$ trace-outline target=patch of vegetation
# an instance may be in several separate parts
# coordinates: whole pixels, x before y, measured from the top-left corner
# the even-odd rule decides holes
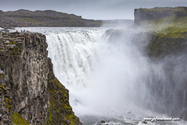
[[[4,103],[4,104],[8,111],[12,108],[11,102],[13,101],[9,98],[5,98]]]
[[[148,31],[154,31],[165,34],[178,31],[183,32],[187,32],[187,16],[178,18],[174,16],[170,16],[170,17],[161,18],[153,20],[149,20],[141,21],[140,24],[141,25]]]
[[[151,20],[141,21],[141,25],[145,28],[146,31],[150,31],[149,32],[152,37],[148,45],[148,53],[149,57],[157,58],[161,58],[167,55],[175,55],[185,51],[186,46],[187,32],[187,16],[181,17],[169,16],[171,17],[166,17],[153,20]],[[159,9],[161,9],[160,7]]]
[[[65,88],[52,73],[49,73],[48,90],[50,94],[50,107],[48,111],[48,115],[46,119],[46,123],[44,124],[49,125],[60,124],[62,123],[66,125],[77,125],[79,124],[79,120],[78,119],[74,114],[70,105],[69,106],[69,101],[68,90],[66,89]]]
[[[14,18],[14,20],[27,23],[40,23],[42,22],[35,19],[27,17],[22,17],[24,18]]]
[[[175,8],[171,7],[156,7],[152,8],[140,8],[141,10],[146,11],[154,11],[161,12],[169,10],[169,11],[174,12],[187,11],[182,7],[173,7]]]
[[[12,125],[29,125],[28,121],[26,121],[19,113],[15,113],[14,111],[13,116],[13,118]]]
[[[173,31],[175,32],[171,32],[166,34],[156,32],[152,33],[153,38],[152,39],[149,43],[148,46],[148,53],[149,57],[152,57],[161,58],[167,55],[175,55],[180,53],[184,51],[186,47],[186,44],[187,32],[179,31]]]
[[[4,89],[4,86],[0,85],[0,88]]]

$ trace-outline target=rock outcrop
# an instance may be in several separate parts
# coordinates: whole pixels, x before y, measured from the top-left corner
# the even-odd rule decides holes
[[[16,32],[14,33],[3,33],[0,37],[0,124],[8,125],[11,124],[21,124],[42,125],[46,124],[47,125],[61,124],[68,125],[80,125],[81,123],[77,117],[75,116],[69,103],[69,98],[68,91],[58,80],[54,75],[51,60],[48,58],[47,45],[45,36],[39,33],[30,33],[22,32],[20,33]]]
[[[187,16],[187,7],[173,7],[175,8],[171,7],[154,7],[156,8],[148,9],[145,8],[135,9],[134,12],[135,21],[134,19],[135,24],[139,24],[141,21],[148,20],[152,20],[166,17],[173,16],[178,17],[182,17]]]
[[[149,89],[151,98],[154,99],[149,103],[148,103],[146,108],[149,109],[153,110],[160,113],[166,114],[171,117],[180,118],[184,120],[187,120],[187,86],[187,82],[186,75],[187,69],[186,65],[187,61],[187,54],[186,56],[187,48],[187,32],[177,31],[169,33],[165,34],[164,34],[156,32],[142,33],[141,32],[141,36],[145,35],[147,39],[142,40],[142,42],[148,43],[145,49],[146,53],[150,60],[149,61],[153,63],[154,66],[157,66],[158,70],[152,69],[151,70],[149,74],[149,78],[147,79],[146,84]]]
[[[149,57],[159,59],[164,58],[166,56],[172,56],[179,55],[185,52],[187,48],[187,32],[180,31],[176,31],[176,32],[167,33],[167,34],[158,33],[154,32],[150,33],[149,34],[150,41],[147,48],[147,52]]]

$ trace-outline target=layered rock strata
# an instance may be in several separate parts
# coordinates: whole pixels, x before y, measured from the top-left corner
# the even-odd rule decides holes
[[[78,125],[82,123],[79,120],[74,114],[70,105],[69,104],[69,98],[68,91],[58,80],[54,75],[53,71],[53,67],[50,59],[48,58],[47,45],[45,36],[39,33],[30,33],[22,32],[20,33],[16,32],[14,33],[5,33],[1,34],[0,39],[0,124],[8,125],[11,124],[20,124],[43,125],[43,124],[50,125],[57,124],[74,125]]]

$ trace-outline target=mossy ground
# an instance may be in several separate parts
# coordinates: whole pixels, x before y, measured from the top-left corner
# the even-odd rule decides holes
[[[181,7],[173,7],[175,8],[171,7],[156,7],[152,8],[140,8],[141,10],[146,11],[153,11],[162,12],[166,10],[170,10],[172,12],[176,12],[185,11],[183,12],[187,11],[183,8]]]
[[[148,45],[148,55],[151,57],[164,57],[165,55],[178,54],[184,51],[186,46],[187,38],[187,16],[183,17],[181,17],[169,16],[171,17],[159,18],[160,19],[142,21],[140,24],[146,30],[144,31],[148,31],[153,38],[150,41]]]
[[[48,90],[50,94],[50,107],[48,111],[48,114],[45,125],[52,125],[62,123],[65,125],[76,125],[80,124],[78,119],[74,114],[70,105],[69,104],[69,100],[68,91],[58,80],[53,74],[49,73]]]
[[[141,21],[140,24],[141,25],[148,31],[154,31],[165,34],[174,32],[178,31],[183,32],[187,32],[187,16],[183,17],[179,17],[179,18],[174,16],[170,16],[170,17],[161,18],[153,20],[149,20]]]
[[[21,116],[19,113],[15,113],[15,111],[13,114],[12,125],[29,125],[29,123],[22,117]]]
[[[6,106],[7,111],[9,112],[11,110],[12,106],[12,99],[7,96],[4,97],[4,103],[3,101],[5,108]],[[7,87],[2,85],[0,85],[0,93],[3,93],[3,95],[7,93]],[[2,77],[3,79],[4,76],[5,75],[1,76],[3,75],[0,75],[0,81]]]
[[[174,55],[179,54],[185,51],[187,46],[186,47],[187,32],[179,31],[174,31],[166,34],[154,32],[151,33],[152,37],[153,36],[151,40],[148,45],[148,53],[149,57],[156,57],[158,58],[163,57],[167,55]]]
[[[11,110],[12,106],[11,103],[12,105],[12,99],[5,97],[4,104],[8,111]]]

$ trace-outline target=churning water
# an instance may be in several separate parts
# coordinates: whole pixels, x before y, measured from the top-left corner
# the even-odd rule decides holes
[[[116,125],[120,125],[133,124],[137,125],[150,124],[164,124],[162,125],[171,124],[185,124],[183,120],[177,121],[161,122],[143,122],[144,118],[167,118],[171,116],[173,110],[179,106],[176,112],[183,112],[186,107],[186,101],[181,101],[183,107],[181,107],[179,99],[182,100],[187,100],[185,91],[180,89],[184,87],[185,75],[187,68],[184,64],[182,69],[178,62],[182,62],[186,63],[187,61],[182,59],[182,55],[177,58],[174,58],[176,63],[172,63],[173,68],[171,73],[173,80],[173,87],[179,78],[181,82],[177,92],[169,83],[171,79],[169,79],[166,72],[167,66],[173,62],[171,58],[166,58],[156,63],[151,61],[146,54],[147,38],[140,38],[135,36],[139,33],[134,30],[125,29],[103,28],[23,28],[18,28],[15,30],[27,30],[36,32],[40,32],[46,35],[48,47],[49,56],[52,60],[55,75],[66,88],[69,89],[70,97],[70,103],[75,113],[85,125],[90,125],[92,124],[97,125],[101,124]],[[176,113],[175,117],[180,117],[181,113]],[[183,91],[182,96],[176,93]]]

